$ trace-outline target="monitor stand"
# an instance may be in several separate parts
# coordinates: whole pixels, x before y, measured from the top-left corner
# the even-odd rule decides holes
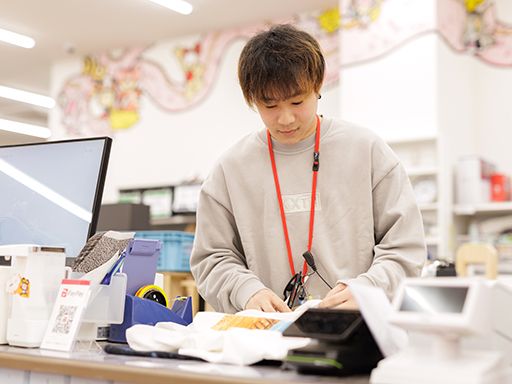
[[[444,335],[430,335],[432,344],[428,346],[415,343],[411,338],[411,344],[403,350],[380,361],[378,365],[372,372],[370,380],[371,384],[429,384],[433,383],[444,384],[462,383],[467,384],[504,384],[509,373],[501,352],[480,350],[466,351],[461,350],[459,339],[455,337],[448,337]]]

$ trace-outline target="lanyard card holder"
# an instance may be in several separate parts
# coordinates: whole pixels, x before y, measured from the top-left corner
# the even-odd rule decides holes
[[[304,293],[304,287],[302,279],[302,274],[303,273],[299,272],[294,275],[287,284],[285,288],[283,293],[285,302],[290,309],[294,308],[296,305],[300,304],[304,299],[305,294]]]

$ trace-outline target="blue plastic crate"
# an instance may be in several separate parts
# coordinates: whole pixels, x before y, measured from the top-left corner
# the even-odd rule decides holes
[[[157,271],[171,271],[190,272],[190,256],[194,239],[194,235],[191,233],[179,231],[137,231],[134,238],[139,238],[156,239],[161,241],[162,245],[160,256],[158,260],[157,267]]]

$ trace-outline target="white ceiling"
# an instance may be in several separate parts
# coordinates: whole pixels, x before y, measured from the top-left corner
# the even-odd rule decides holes
[[[192,15],[184,16],[145,0],[0,0],[0,27],[33,37],[36,41],[36,46],[32,49],[24,49],[0,43],[0,84],[49,95],[51,64],[55,61],[110,49],[138,45],[146,45],[162,39],[192,34],[205,31],[239,26],[254,22],[279,18],[302,12],[327,8],[338,4],[337,0],[188,0],[195,7]],[[24,104],[0,99],[0,117],[46,125],[47,111],[41,108],[29,107]],[[7,134],[0,131],[0,144],[4,144],[34,140],[21,135]]]

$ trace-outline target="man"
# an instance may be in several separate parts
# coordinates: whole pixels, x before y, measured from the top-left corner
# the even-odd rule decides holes
[[[316,115],[324,73],[325,62],[318,43],[312,36],[289,25],[278,25],[253,37],[243,49],[239,62],[239,80],[246,102],[257,110],[266,128],[245,137],[223,155],[203,184],[198,207],[196,236],[191,258],[191,269],[201,295],[219,312],[234,312],[249,308],[267,311],[290,311],[282,294],[293,275],[305,287],[305,296],[322,299],[321,307],[352,308],[357,306],[347,286],[354,282],[382,287],[390,297],[404,276],[418,276],[426,255],[421,217],[407,175],[396,157],[386,144],[370,131]],[[303,253],[310,250],[320,275],[312,273],[304,263]]]

